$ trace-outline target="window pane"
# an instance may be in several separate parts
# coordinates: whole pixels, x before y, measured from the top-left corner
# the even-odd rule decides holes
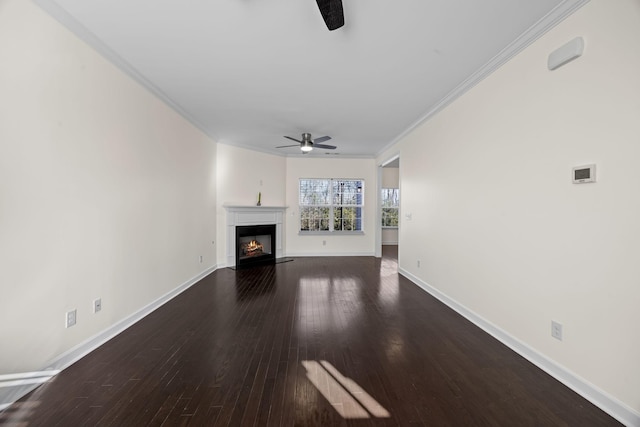
[[[363,205],[363,181],[359,180],[333,180],[333,205]]]
[[[382,201],[382,207],[399,207],[399,189],[395,188],[384,188],[381,195]]]
[[[362,208],[356,207],[336,207],[334,210],[334,230],[345,231],[362,231],[362,216],[361,218]]]
[[[330,205],[330,180],[326,179],[301,179],[299,189],[300,187],[299,199],[300,197],[300,205],[306,206],[313,205]]]
[[[398,214],[399,210],[396,208],[382,208],[382,226],[394,227],[398,227]]]
[[[329,207],[300,207],[300,231],[328,231],[329,217]]]

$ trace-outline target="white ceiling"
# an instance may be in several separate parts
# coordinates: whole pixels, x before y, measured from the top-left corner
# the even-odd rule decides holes
[[[339,155],[346,157],[373,157],[416,125],[437,111],[583,4],[585,0],[343,0],[345,26],[328,32],[314,0],[33,0],[121,68],[153,91],[175,109],[218,142],[284,155],[300,155],[298,148],[278,149],[274,147],[291,143],[284,135],[300,138],[301,132],[310,132],[315,137],[330,135]],[[315,149],[310,156],[324,156],[326,150]],[[541,66],[546,66],[546,58],[540,58]]]

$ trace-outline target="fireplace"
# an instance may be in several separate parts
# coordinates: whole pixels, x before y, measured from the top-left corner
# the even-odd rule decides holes
[[[226,248],[226,266],[234,268],[238,265],[237,233],[235,228],[249,226],[268,226],[275,225],[275,239],[271,236],[271,252],[275,259],[284,258],[284,240],[283,235],[286,206],[242,206],[225,204],[224,207],[226,211],[226,240],[225,244]]]
[[[271,224],[267,225],[236,226],[236,267],[241,267],[271,263],[275,262],[276,224]]]

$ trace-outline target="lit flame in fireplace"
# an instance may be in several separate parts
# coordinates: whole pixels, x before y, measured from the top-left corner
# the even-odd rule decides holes
[[[243,249],[245,254],[250,256],[253,255],[259,255],[263,253],[263,245],[257,241],[255,240],[251,240],[250,242],[243,245]]]

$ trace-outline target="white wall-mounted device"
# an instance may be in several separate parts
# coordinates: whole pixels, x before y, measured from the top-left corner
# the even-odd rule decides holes
[[[567,63],[583,55],[584,47],[584,41],[582,37],[576,37],[551,53],[548,58],[548,70],[554,70]]]
[[[596,167],[595,163],[590,165],[581,166],[577,167],[574,167],[572,171],[572,179],[574,184],[591,183],[596,181]]]

